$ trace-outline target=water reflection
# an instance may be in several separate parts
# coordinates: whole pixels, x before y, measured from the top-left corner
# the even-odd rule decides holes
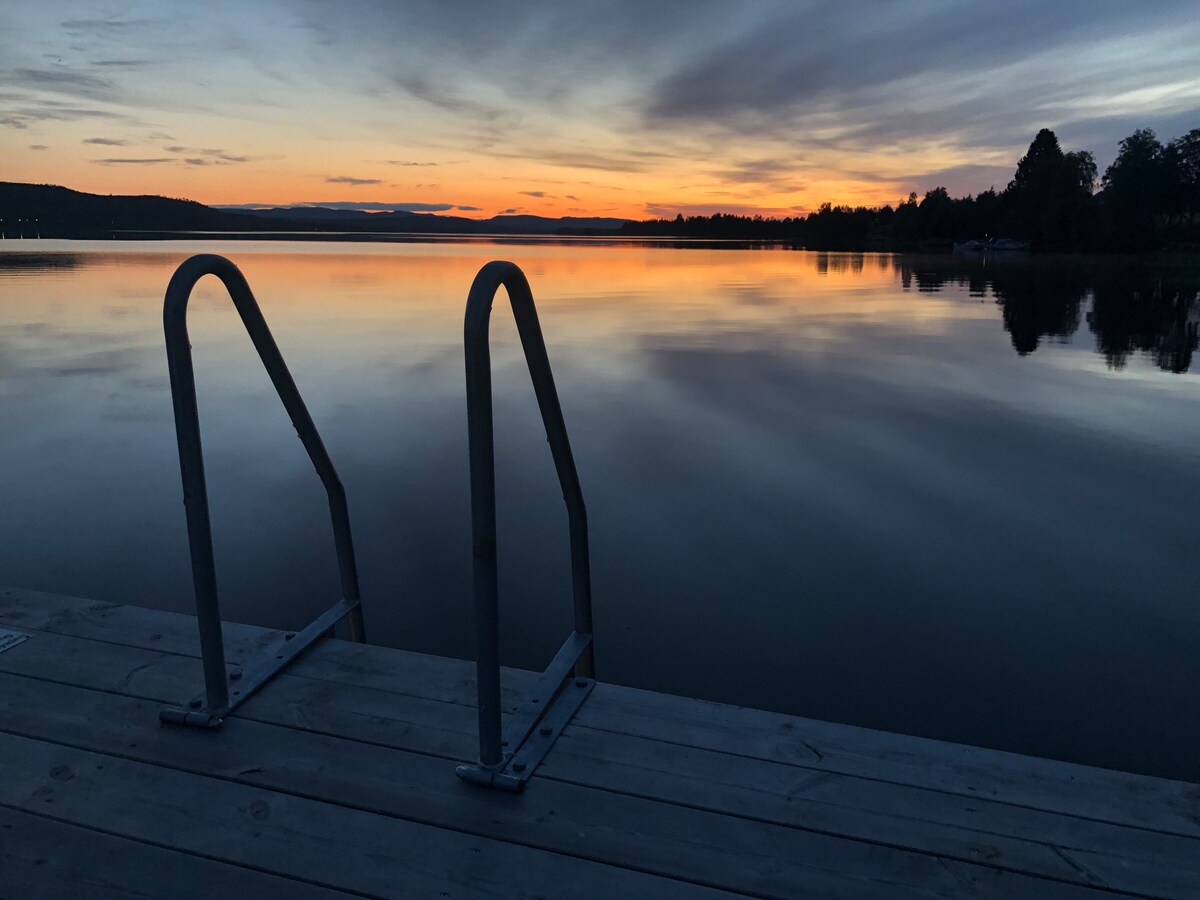
[[[1189,370],[1197,345],[1200,320],[1200,268],[1173,260],[1155,262],[1101,259],[1085,260],[1069,257],[1035,258],[1017,256],[1011,259],[934,257],[897,260],[904,289],[935,294],[949,285],[965,286],[972,297],[992,296],[1001,308],[1002,321],[1019,356],[1034,352],[1045,337],[1058,343],[1069,341],[1080,328],[1081,310],[1090,306],[1085,319],[1095,338],[1096,347],[1111,369],[1123,369],[1132,353],[1142,351],[1162,370],[1179,374]]]
[[[265,244],[57,247],[74,262],[0,261],[0,583],[187,611],[192,598],[161,328],[161,297],[173,267],[193,251],[226,252],[245,272],[348,489],[372,639],[462,657],[472,653],[469,515],[461,338],[465,292],[482,262],[507,255],[531,275],[591,516],[599,669],[606,680],[906,732],[1182,777],[1197,777],[1195,688],[1200,682],[1200,614],[1191,598],[1200,573],[1192,520],[1199,501],[1200,389],[1189,369],[1195,348],[1195,271],[1088,260],[990,264],[946,258],[751,250],[479,243],[373,245]],[[230,619],[288,626],[312,618],[338,589],[323,493],[228,301],[216,284],[199,283],[190,314],[223,608]],[[492,321],[504,661],[531,668],[545,663],[569,627],[570,581],[562,503],[511,318],[500,310]]]
[[[33,275],[76,268],[83,264],[85,258],[79,254],[67,252],[0,252],[0,276],[11,277],[27,274]]]

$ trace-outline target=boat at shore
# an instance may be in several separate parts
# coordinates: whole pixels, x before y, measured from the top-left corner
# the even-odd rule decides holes
[[[963,254],[997,252],[1027,252],[1031,249],[1029,242],[1005,238],[995,238],[987,241],[971,240],[953,244],[952,251],[957,254]]]

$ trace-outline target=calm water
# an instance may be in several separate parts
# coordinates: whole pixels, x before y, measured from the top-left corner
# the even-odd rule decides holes
[[[95,244],[7,241],[0,256],[0,583],[190,612],[190,570],[161,330],[161,296],[173,267],[193,251],[226,252],[245,271],[346,484],[355,527],[369,630],[373,641],[447,655],[472,656],[469,514],[461,341],[462,302],[476,269],[494,257],[523,265],[537,298],[591,516],[598,670],[609,681],[904,732],[1199,780],[1200,534],[1200,357],[1194,362],[1200,267],[1077,260],[1005,261],[577,244]],[[206,280],[193,298],[191,322],[225,618],[281,626],[298,625],[335,599],[337,580],[323,493],[226,297]],[[509,312],[499,305],[493,326],[505,661],[540,668],[569,631],[569,575],[564,511]]]

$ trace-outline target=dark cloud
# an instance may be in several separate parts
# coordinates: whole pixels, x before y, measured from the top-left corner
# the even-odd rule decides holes
[[[3,74],[4,80],[17,83],[23,87],[80,97],[107,99],[113,94],[114,86],[110,79],[67,69],[45,69],[19,68]]]
[[[99,32],[118,32],[141,28],[154,23],[147,19],[120,19],[116,17],[106,17],[102,18],[80,18],[64,20],[61,24],[62,29],[70,33],[77,33],[87,35],[93,35]]]
[[[504,117],[504,110],[478,102],[441,84],[437,84],[421,76],[396,77],[396,84],[411,95],[431,105],[446,111],[494,123]]]
[[[662,151],[620,150],[609,153],[602,153],[590,150],[562,149],[544,146],[528,145],[514,150],[507,146],[487,151],[487,155],[503,159],[536,159],[551,165],[567,168],[596,170],[607,172],[634,173],[647,171],[663,162],[674,160],[679,157]]]
[[[33,144],[29,145],[28,149],[36,151],[44,151],[49,149],[48,145],[40,144]]]
[[[0,125],[21,129],[27,128],[30,124],[48,121],[62,121],[66,122],[97,119],[134,124],[134,120],[116,113],[107,111],[75,106],[48,100],[43,100],[5,110],[0,110]]]
[[[399,160],[386,160],[387,164],[406,167],[427,167],[440,165],[437,162],[422,162]]]
[[[94,164],[107,165],[136,165],[140,164],[145,165],[170,163],[175,161],[175,157],[160,157],[158,158],[106,158],[89,160]]]
[[[723,181],[734,183],[772,183],[792,178],[799,165],[793,160],[762,159],[739,163],[731,168],[715,171],[714,175]]]
[[[198,149],[175,145],[163,147],[166,152],[190,157],[184,161],[190,165],[221,165],[254,162],[270,158],[265,156],[254,157],[250,156],[233,154],[221,149]]]
[[[666,123],[707,123],[722,128],[766,128],[769,133],[801,135],[814,124],[831,124],[847,132],[845,141],[911,138],[934,139],[973,123],[994,146],[998,134],[1004,143],[1029,129],[1029,112],[1045,105],[1047,87],[1030,61],[1023,69],[1012,65],[1051,52],[1067,57],[1115,34],[1144,32],[1188,20],[1189,3],[1165,2],[1152,7],[1105,0],[1088,5],[1086,16],[1073,4],[1047,5],[1039,0],[1024,0],[1006,5],[1003,17],[997,17],[995,4],[979,2],[893,6],[867,18],[857,6],[824,0],[820,3],[780,7],[754,28],[699,50],[650,88],[642,121],[651,128]],[[1062,63],[1053,70],[1053,89],[1062,90],[1081,77]],[[998,116],[1017,112],[998,130]],[[1008,77],[994,75],[1005,68]]]
[[[342,184],[356,186],[378,185],[382,183],[381,179],[358,178],[349,176],[331,176],[325,178],[326,183],[335,184]]]
[[[506,208],[508,209],[501,210],[499,214],[500,215],[514,214],[514,213],[518,212],[518,208]]]
[[[520,191],[520,194],[536,198],[546,198],[552,196],[543,191]]]
[[[116,69],[138,69],[146,67],[153,64],[150,60],[143,60],[133,59],[127,60],[114,59],[110,60],[98,60],[91,63],[92,66]]]
[[[481,211],[480,207],[460,205],[453,207],[460,211]]]
[[[991,0],[916,0],[867,9],[838,0],[730,5],[719,0],[644,2],[585,0],[566,5],[520,0],[502,6],[473,0],[448,5],[422,0],[400,6],[385,0],[362,0],[351,17],[318,0],[296,0],[306,25],[332,55],[353,46],[365,88],[383,95],[400,90],[461,120],[475,147],[493,157],[531,159],[565,167],[627,172],[654,170],[674,159],[702,160],[717,141],[773,142],[832,153],[913,147],[1015,149],[1044,124],[1068,130],[1096,116],[1086,105],[1147,84],[1176,84],[1200,67],[1194,0],[1136,4],[1115,0],[1047,5],[1043,0],[1015,0],[1000,9]],[[812,176],[754,168],[754,161],[716,173],[730,183],[765,184],[775,190],[801,190]],[[598,113],[623,140],[603,149],[579,143],[570,125]],[[1092,144],[1116,143],[1122,134],[1106,127]],[[1161,115],[1144,108],[1145,122],[1156,123]],[[500,124],[520,126],[500,134]],[[1152,51],[1171,44],[1169,55]],[[561,127],[545,121],[555,113]]]
[[[88,138],[83,140],[84,144],[100,145],[105,146],[128,146],[128,141],[121,139],[101,138],[98,137],[94,138]]]

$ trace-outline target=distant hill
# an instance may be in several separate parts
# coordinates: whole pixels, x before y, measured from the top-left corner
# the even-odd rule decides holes
[[[58,186],[0,182],[0,216],[4,235],[13,237],[22,232],[28,237],[39,231],[42,237],[90,238],[111,236],[116,231],[156,231],[263,230],[269,225],[250,216],[214,210],[197,202],[154,196],[125,196],[88,194]]]
[[[617,231],[632,220],[606,217],[572,217],[552,218],[529,215],[502,215],[484,219],[478,219],[408,211],[372,212],[313,206],[288,206],[267,208],[221,207],[224,211],[278,220],[318,221],[331,225],[348,223],[371,224],[372,229],[385,227],[389,230],[407,228],[423,231],[443,226],[448,230],[463,228],[485,232],[554,234],[566,231]]]
[[[359,233],[544,234],[615,233],[628,222],[624,219],[566,217],[561,219],[532,216],[499,216],[482,220],[415,212],[369,212],[318,207],[284,207],[257,209],[215,209],[193,201],[153,196],[96,195],[75,191],[61,186],[0,182],[0,228],[7,237],[40,235],[45,238],[153,237],[153,232],[220,232],[234,235],[242,233],[264,235],[270,232],[310,232],[329,231]]]

